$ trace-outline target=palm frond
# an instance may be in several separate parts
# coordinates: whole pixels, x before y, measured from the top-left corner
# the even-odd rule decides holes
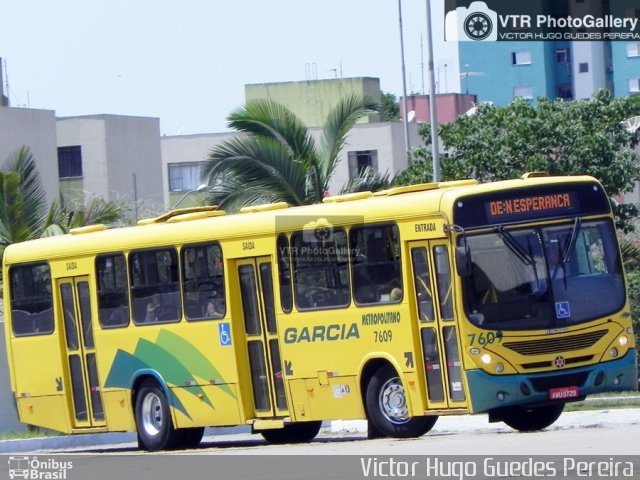
[[[367,167],[360,171],[359,175],[349,180],[343,187],[341,191],[341,194],[369,191],[373,192],[382,190],[389,187],[391,183],[391,177],[389,172],[382,173],[375,170],[371,167]]]
[[[296,205],[304,203],[306,195],[306,173],[300,164],[292,160],[287,151],[280,143],[272,139],[253,137],[231,138],[211,150],[202,170],[203,178],[206,178],[210,187],[215,187],[222,182],[233,182],[243,188],[247,188],[255,185],[272,193],[274,198]]]
[[[21,182],[20,175],[14,171],[10,171],[2,174],[0,184],[0,222],[3,226],[1,230],[2,236],[1,243],[5,245],[30,239],[35,236],[34,227],[27,224],[24,212],[24,197],[21,187]]]
[[[57,224],[51,224],[46,227],[43,231],[41,235],[41,237],[49,237],[54,236],[63,235],[67,233],[64,229]]]
[[[237,130],[256,136],[274,139],[285,147],[293,159],[305,161],[315,154],[315,143],[302,121],[288,108],[274,101],[263,99],[257,99],[248,101],[245,106],[237,109],[230,114],[228,126]]]
[[[216,205],[222,210],[235,213],[243,207],[271,203],[283,200],[281,196],[257,184],[248,187],[242,180],[234,177],[229,177],[224,181],[210,188],[207,192],[206,203]]]
[[[32,231],[34,237],[39,235],[40,231],[43,227],[43,221],[47,208],[46,192],[42,184],[37,168],[36,162],[34,158],[27,147],[21,147],[9,160],[9,171],[13,171],[17,173],[20,179],[20,191],[22,195],[22,204],[24,220],[25,225]]]
[[[377,111],[380,106],[369,97],[356,94],[352,94],[342,99],[330,112],[322,130],[320,145],[319,156],[321,160],[319,170],[316,175],[319,182],[322,178],[326,182],[323,186],[318,185],[316,188],[324,189],[335,169],[338,159],[338,155],[343,147],[348,133],[358,120],[365,115]]]
[[[121,219],[124,210],[124,206],[121,202],[113,201],[108,201],[102,198],[96,197],[92,197],[87,204],[84,210],[79,211],[78,219],[76,221],[76,215],[72,218],[70,226],[71,228],[101,223],[108,224],[114,223]]]
[[[71,229],[88,225],[101,223],[108,224],[112,224],[122,219],[123,213],[125,208],[123,202],[108,201],[98,197],[93,197],[89,201],[86,207],[81,209],[72,210],[64,204],[64,202],[55,201],[51,203],[44,225],[46,225],[41,236],[49,236],[66,233]]]

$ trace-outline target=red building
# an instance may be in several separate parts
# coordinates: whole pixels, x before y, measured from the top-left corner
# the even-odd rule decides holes
[[[449,123],[465,113],[477,103],[477,95],[452,93],[436,94],[437,119],[438,124]],[[421,123],[430,122],[429,95],[414,95],[407,98],[407,110],[409,113],[409,120]],[[404,97],[400,97],[399,101],[400,113],[402,119],[404,115]]]

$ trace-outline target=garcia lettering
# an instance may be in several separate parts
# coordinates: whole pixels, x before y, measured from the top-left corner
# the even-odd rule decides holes
[[[348,340],[354,338],[360,338],[358,327],[356,323],[351,323],[350,325],[344,324],[333,324],[328,326],[320,325],[309,327],[298,328],[294,327],[287,328],[284,333],[284,342],[288,344],[294,343],[331,341]]]

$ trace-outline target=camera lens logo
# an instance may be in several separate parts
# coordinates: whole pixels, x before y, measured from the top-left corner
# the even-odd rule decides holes
[[[320,226],[315,229],[314,234],[317,240],[321,242],[326,242],[331,240],[332,235],[332,231],[331,227],[325,226]]]
[[[488,7],[484,1],[474,1],[467,7],[458,7],[454,10],[448,11],[445,16],[445,41],[498,41],[498,16],[497,12]]]
[[[323,244],[332,242],[334,233],[332,224],[325,218],[317,218],[305,224],[303,230],[303,241],[307,243],[318,244],[318,243]]]
[[[493,24],[490,17],[486,14],[481,12],[475,12],[466,17],[464,24],[464,32],[471,40],[483,40],[489,37],[493,29]]]

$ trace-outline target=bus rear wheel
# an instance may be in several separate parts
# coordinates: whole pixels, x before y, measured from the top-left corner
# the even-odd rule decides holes
[[[366,389],[366,408],[369,420],[378,433],[384,436],[398,438],[413,438],[421,436],[428,432],[437,421],[438,416],[426,416],[410,417],[408,404],[403,385],[394,368],[389,365],[385,365],[376,371],[369,382]]]
[[[501,414],[501,420],[513,429],[523,432],[541,430],[553,424],[560,416],[564,409],[564,403],[538,407],[515,406],[505,409]]]
[[[135,409],[135,415],[138,438],[140,447],[150,451],[155,451],[169,449],[173,448],[179,440],[180,436],[174,428],[172,422],[168,400],[163,390],[155,380],[147,379],[141,385],[136,396]]]
[[[283,428],[280,429],[266,430],[260,432],[267,442],[273,444],[298,443],[304,443],[309,442],[315,438],[319,432],[322,424],[322,421],[314,421],[310,422],[305,422],[288,424]]]

